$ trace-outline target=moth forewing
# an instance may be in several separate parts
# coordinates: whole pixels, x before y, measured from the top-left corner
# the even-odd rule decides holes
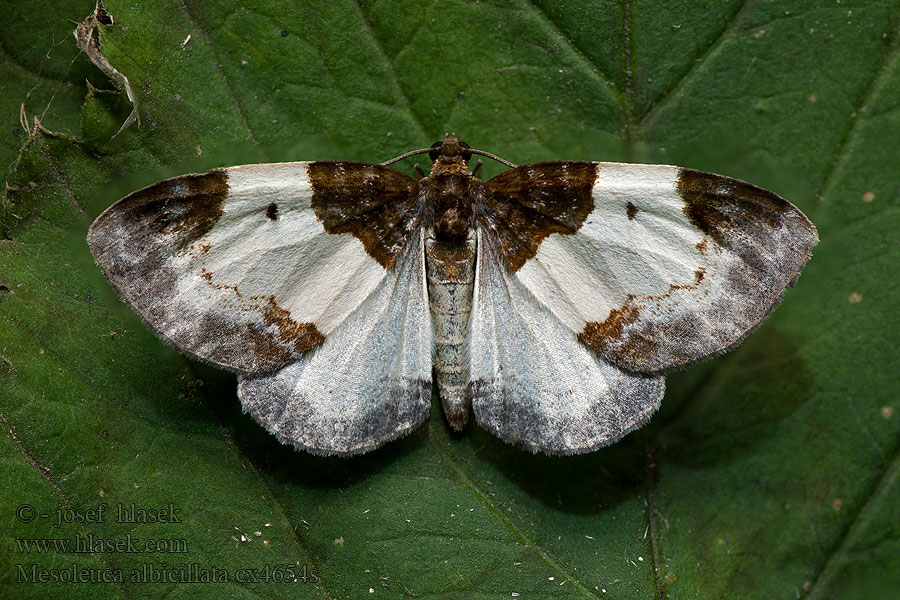
[[[520,281],[581,340],[606,358],[629,371],[655,373],[683,367],[708,358],[735,346],[772,311],[810,256],[817,239],[815,228],[796,207],[768,191],[731,178],[669,166],[590,162],[594,175],[589,195],[573,188],[571,206],[590,204],[590,209],[565,214],[558,208],[567,204],[556,197],[532,207],[546,220],[551,208],[560,216],[549,225],[556,228],[564,218],[567,231],[547,236],[548,227],[525,229],[519,228],[516,247],[497,245]],[[527,181],[537,182],[561,171],[567,163],[546,163],[519,167],[518,188],[535,189]],[[520,209],[535,198],[521,199],[491,182],[487,182],[501,215]],[[512,172],[506,172],[503,183],[514,178]],[[583,170],[585,163],[571,163]]]

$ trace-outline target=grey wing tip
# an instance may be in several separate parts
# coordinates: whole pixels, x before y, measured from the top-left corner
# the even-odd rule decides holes
[[[501,386],[493,386],[488,382],[479,382],[475,387],[473,406],[477,421],[481,426],[505,442],[523,450],[553,456],[571,456],[589,453],[614,443],[647,423],[659,408],[665,389],[664,377],[659,375],[635,375],[634,386],[617,386],[610,389],[610,398],[598,398],[591,411],[580,419],[550,422],[546,413],[542,415],[525,413],[523,409],[537,403],[516,397]],[[620,410],[619,415],[603,408],[611,404]]]
[[[390,410],[380,410],[375,407],[355,423],[345,427],[341,435],[329,435],[329,430],[335,430],[338,423],[316,412],[322,401],[306,399],[298,395],[278,380],[278,373],[254,376],[239,376],[238,394],[244,411],[282,443],[317,456],[353,457],[373,451],[392,441],[409,435],[427,419],[431,398],[430,382],[419,381],[403,388],[398,387],[389,395],[398,402],[392,406],[396,415]],[[380,424],[377,416],[382,417]]]
[[[412,424],[408,427],[396,431],[392,436],[384,438],[379,441],[350,448],[322,447],[306,445],[301,441],[274,430],[258,420],[251,410],[246,407],[242,407],[243,412],[250,415],[282,444],[292,446],[294,450],[308,453],[315,456],[322,457],[351,458],[369,453],[381,448],[389,442],[398,440],[408,436],[427,420],[427,413],[421,421]]]

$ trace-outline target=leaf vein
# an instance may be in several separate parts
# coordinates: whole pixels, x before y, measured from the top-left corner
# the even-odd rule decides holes
[[[587,597],[596,598],[600,597],[588,588],[572,574],[567,571],[561,564],[556,561],[540,546],[531,539],[489,499],[488,495],[475,484],[458,465],[447,449],[436,442],[433,437],[429,435],[429,440],[441,459],[445,462],[456,475],[463,486],[471,490],[482,503],[513,532],[516,537],[520,539],[524,547],[534,552],[541,560],[567,580],[573,582],[575,588]]]
[[[706,47],[694,59],[687,62],[687,66],[673,84],[660,96],[656,100],[642,117],[639,126],[643,129],[650,125],[655,118],[670,101],[677,96],[677,92],[684,87],[697,71],[700,66],[706,64],[708,60],[722,44],[739,20],[741,16],[750,4],[750,0],[743,0],[725,21],[723,26],[719,32]]]
[[[254,145],[260,149],[264,156],[268,159],[265,151],[253,132],[245,113],[234,90],[230,84],[216,53],[211,39],[208,33],[195,18],[187,6],[186,0],[178,0],[181,8],[192,27],[196,28],[200,33],[213,59],[216,71],[220,76],[224,86],[231,100],[236,113],[245,129],[249,138]]]
[[[654,497],[654,493],[658,476],[657,464],[652,447],[646,453],[647,487],[646,510],[647,519],[653,584],[656,588],[658,600],[666,600],[667,596],[660,577],[661,573],[657,528],[654,516],[656,512]]]
[[[304,563],[313,564],[312,556],[302,542],[295,528],[291,526],[291,522],[286,511],[273,490],[265,480],[256,465],[250,460],[239,446],[235,443],[233,438],[227,428],[221,420],[217,413],[216,417],[222,437],[235,454],[240,462],[251,472],[265,492],[264,498],[273,506],[283,519],[283,526],[290,531],[297,546],[304,554]]]
[[[633,98],[634,94],[633,75],[633,65],[631,19],[631,0],[625,0],[623,7],[623,13],[624,83],[625,90],[623,98],[625,118],[625,142],[626,158],[628,162],[635,162],[635,151],[638,133],[634,115]]]
[[[0,410],[0,419],[4,424],[14,444],[19,450],[23,457],[49,485],[56,495],[67,509],[72,509],[72,502],[57,483],[50,476],[50,468],[42,464],[25,446],[17,435],[14,428],[4,413]],[[99,562],[105,572],[113,572],[102,553],[97,553],[91,550],[90,555]],[[123,586],[112,578],[111,583],[122,597],[130,598]],[[78,526],[83,536],[87,537],[88,533],[83,523]]]
[[[827,167],[817,191],[816,197],[821,200],[828,194],[833,183],[837,167],[846,155],[851,141],[856,135],[867,105],[877,90],[880,80],[888,70],[896,57],[900,48],[898,41],[898,25],[895,24],[890,41],[882,57],[882,61],[859,100],[858,105],[851,115],[840,142],[837,147],[834,155]]]
[[[599,65],[584,52],[582,48],[577,45],[572,38],[564,34],[553,19],[538,5],[532,0],[526,0],[526,4],[535,12],[558,37],[559,41],[566,46],[588,67],[588,71],[601,83],[603,87],[614,99],[617,103],[622,104],[623,100],[622,96],[616,93],[616,89],[609,87],[608,82],[612,80],[599,68]]]
[[[361,22],[364,26],[368,35],[375,47],[379,55],[386,65],[391,77],[392,84],[399,96],[403,106],[403,110],[408,113],[411,119],[418,129],[423,140],[427,141],[429,138],[427,131],[422,121],[412,108],[407,95],[401,84],[395,68],[382,43],[375,33],[371,23],[365,14],[358,0],[351,0],[358,14]]]
[[[840,567],[837,558],[848,552],[848,548],[854,535],[865,515],[900,475],[900,440],[897,440],[891,454],[892,458],[880,476],[872,484],[860,503],[857,511],[848,519],[846,524],[837,536],[827,552],[821,567],[810,580],[812,584],[807,599],[811,600],[828,595],[826,585],[832,577],[839,575],[837,571]]]

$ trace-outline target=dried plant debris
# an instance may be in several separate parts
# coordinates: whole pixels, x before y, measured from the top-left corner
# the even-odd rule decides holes
[[[127,77],[114,67],[110,63],[100,50],[97,35],[98,27],[110,25],[114,22],[112,17],[105,9],[102,4],[98,1],[93,11],[76,27],[74,34],[79,47],[98,68],[118,86],[123,89],[132,105],[132,110],[115,135],[119,134],[133,123],[140,125],[138,100]]]

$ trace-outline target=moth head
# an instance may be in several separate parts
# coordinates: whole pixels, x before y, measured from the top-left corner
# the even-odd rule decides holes
[[[472,154],[469,150],[470,146],[464,142],[459,141],[453,134],[447,134],[443,140],[436,142],[431,146],[432,150],[429,152],[429,156],[433,163],[441,159],[448,161],[457,161],[461,157],[463,162],[468,163],[471,158]]]

